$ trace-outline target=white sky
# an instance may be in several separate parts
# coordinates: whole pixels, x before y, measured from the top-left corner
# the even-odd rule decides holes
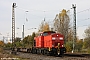
[[[79,38],[83,38],[84,36],[84,31],[90,24],[90,19],[87,18],[90,18],[90,5],[90,0],[0,0],[0,33],[3,35],[0,35],[0,39],[4,38],[3,37],[3,36],[8,37],[6,36],[11,37],[11,33],[12,31],[11,26],[12,28],[12,4],[15,3],[16,3],[17,7],[16,9],[15,7],[15,16],[16,28],[20,28],[21,29],[16,29],[16,38],[17,36],[22,37],[22,25],[25,24],[25,36],[28,36],[26,35],[33,33],[31,32],[37,31],[37,29],[35,30],[30,28],[38,28],[41,22],[45,17],[46,19],[46,21],[50,22],[54,20],[56,14],[57,14],[63,9],[69,10],[71,11],[72,4],[76,4],[77,8],[76,7],[77,12],[77,36],[78,34]],[[25,10],[26,11],[29,10],[27,11],[30,11],[26,14]],[[27,16],[28,21],[24,20],[26,19]],[[79,12],[82,11],[84,12],[78,13]],[[82,26],[84,25],[89,25],[87,26]],[[72,12],[69,14],[73,14]],[[86,10],[87,11],[84,11],[82,10]],[[70,17],[71,19],[73,18],[71,17]],[[88,10],[85,9],[89,9],[89,10]],[[89,19],[87,20],[84,19]],[[31,30],[28,30],[29,29]]]

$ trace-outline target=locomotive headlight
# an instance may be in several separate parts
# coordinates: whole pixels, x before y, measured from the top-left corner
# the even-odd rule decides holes
[[[54,45],[51,46],[54,47]]]
[[[63,44],[62,47],[64,47]]]
[[[61,40],[63,40],[63,37],[58,38]]]
[[[52,40],[55,40],[57,38],[53,37],[52,36]]]
[[[58,36],[58,35],[57,34],[57,36]]]

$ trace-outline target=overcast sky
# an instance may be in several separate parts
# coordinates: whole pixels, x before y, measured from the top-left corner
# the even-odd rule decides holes
[[[0,0],[0,33],[3,35],[0,35],[0,39],[4,38],[1,36],[10,37],[11,37],[11,33],[12,29],[11,30],[12,24],[12,4],[15,3],[16,3],[17,8],[16,6],[15,11],[15,20],[16,28],[20,28],[18,29],[16,29],[16,38],[17,36],[22,37],[22,26],[24,23],[25,27],[25,36],[27,36],[27,35],[32,33],[33,32],[38,30],[36,29],[37,30],[33,29],[30,28],[38,28],[41,22],[45,17],[46,21],[50,23],[50,25],[53,25],[49,22],[52,22],[54,19],[56,14],[57,14],[63,9],[69,10],[71,11],[70,13],[70,14],[74,14],[73,13],[71,9],[72,5],[72,4],[76,4],[77,18],[77,36],[79,36],[79,38],[84,38],[84,31],[90,24],[90,0]],[[29,20],[27,21],[26,22],[26,17]],[[28,12],[26,14],[26,11],[30,11]],[[71,19],[74,17],[70,17]],[[29,29],[31,30],[28,30]]]

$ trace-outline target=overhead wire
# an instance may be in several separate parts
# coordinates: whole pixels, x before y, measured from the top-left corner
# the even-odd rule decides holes
[[[77,14],[85,12],[90,10],[90,8],[83,10],[76,13]],[[82,22],[90,19],[89,17],[85,19],[80,19],[78,20],[82,20],[77,22]],[[71,17],[73,14],[68,15]],[[71,21],[73,18],[70,18]],[[72,21],[71,25],[73,23]],[[85,24],[85,26],[86,26],[86,25]]]
[[[41,10],[31,9],[26,9],[18,7],[17,6],[18,9],[26,11],[35,11],[46,12],[44,13],[52,11],[57,11],[55,10],[47,10],[49,11],[45,10]],[[83,10],[76,13],[77,14],[87,11],[89,11],[90,9],[90,8]],[[88,20],[90,19],[90,18],[86,18],[88,19],[82,19],[83,21]],[[70,16],[74,15],[72,14],[68,15]],[[62,11],[56,10],[60,12]],[[42,16],[38,16],[36,17],[40,17]],[[70,21],[72,19],[71,17]],[[82,21],[77,21],[80,22]],[[35,14],[34,16],[36,16]],[[33,14],[32,13],[32,15],[33,15]],[[45,17],[46,17],[46,16],[45,15]]]
[[[34,11],[35,14],[35,11],[38,12],[45,12],[43,13],[46,14],[48,12],[52,11],[56,11],[56,10],[47,10],[49,11],[45,10],[41,10],[31,9],[26,9],[19,7],[16,8],[24,11],[33,11]],[[38,16],[41,14],[37,15],[31,14],[31,15],[42,18],[41,16]],[[46,15],[44,17],[45,19]],[[57,12],[58,11],[60,10],[57,10]],[[29,13],[31,12],[27,12]]]
[[[90,19],[90,18],[85,18],[87,19],[83,19],[77,22],[82,22]]]
[[[88,9],[86,9],[76,13],[76,14],[81,13],[87,11],[89,11],[90,9],[89,7]]]

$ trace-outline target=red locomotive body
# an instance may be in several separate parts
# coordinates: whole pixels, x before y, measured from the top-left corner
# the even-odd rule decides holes
[[[63,35],[56,33],[50,35],[44,36],[44,47],[46,48],[50,48],[48,47],[53,48],[54,47],[55,49],[58,45],[59,43],[61,48],[62,47],[63,47],[64,42],[63,37]]]
[[[44,36],[37,36],[39,37],[35,38],[36,44],[35,42],[36,46],[35,47],[39,48],[43,48],[45,46],[43,45],[44,43],[43,44]]]
[[[39,36],[34,38],[34,46],[32,50],[33,53],[39,53],[43,54],[56,55],[60,55],[61,53],[61,55],[65,53],[66,51],[66,49],[63,44],[64,44],[64,36],[60,34],[53,31],[46,31],[44,32],[39,34]]]

